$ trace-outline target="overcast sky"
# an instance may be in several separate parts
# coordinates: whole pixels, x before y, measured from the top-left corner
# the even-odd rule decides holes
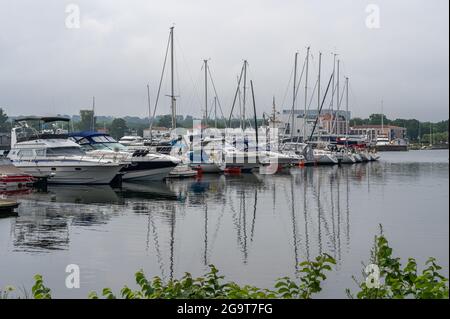
[[[341,75],[350,77],[350,109],[354,116],[367,116],[381,111],[380,101],[384,99],[384,113],[391,118],[415,118],[434,121],[448,119],[449,83],[448,0],[380,0],[365,1],[343,0],[252,0],[191,1],[97,0],[72,1],[46,0],[0,0],[0,106],[11,115],[27,114],[46,115],[57,113],[78,114],[79,109],[91,106],[92,95],[96,96],[96,111],[97,115],[132,116],[148,116],[146,85],[150,84],[151,98],[154,103],[170,26],[175,23],[176,81],[179,114],[201,115],[203,104],[203,81],[201,69],[203,59],[208,58],[223,109],[228,114],[232,102],[238,74],[244,59],[249,61],[249,76],[254,83],[258,112],[270,111],[273,95],[278,108],[290,108],[292,90],[288,85],[293,67],[294,53],[299,51],[299,69],[304,61],[307,46],[311,46],[310,95],[317,77],[318,51],[323,52],[322,86],[324,90],[332,68],[332,52],[337,52],[342,61]],[[157,114],[169,114],[169,79],[164,82]],[[367,28],[367,16],[377,12],[366,12],[367,5],[374,3],[379,7],[379,28]],[[80,10],[80,28],[69,28],[73,11],[66,13],[67,4],[77,4]],[[299,108],[303,107],[303,90],[299,96]]]

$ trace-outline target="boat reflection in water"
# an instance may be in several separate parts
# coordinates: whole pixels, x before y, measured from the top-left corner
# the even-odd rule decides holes
[[[338,270],[342,268],[346,278],[357,272],[376,231],[378,223],[393,223],[390,212],[384,213],[381,198],[394,206],[401,193],[392,195],[392,187],[398,189],[397,183],[404,185],[420,180],[428,183],[431,173],[434,179],[445,176],[442,171],[448,172],[448,164],[430,169],[430,165],[372,162],[343,166],[293,168],[276,175],[245,174],[241,175],[206,175],[190,180],[172,180],[162,183],[126,183],[119,189],[74,186],[49,188],[47,193],[35,193],[19,196],[19,216],[11,219],[12,249],[6,256],[19,252],[51,253],[56,250],[67,250],[81,266],[91,267],[92,276],[84,284],[87,289],[94,290],[100,287],[121,288],[135,271],[142,268],[151,277],[157,275],[166,280],[180,277],[187,271],[196,276],[204,273],[210,264],[216,265],[230,280],[271,288],[274,279],[281,276],[296,276],[299,262],[312,259],[322,253],[328,253],[336,259]],[[401,213],[405,209],[393,206],[391,210]],[[415,214],[414,206],[409,205],[408,214]],[[330,274],[330,280],[342,273]],[[105,250],[100,256],[93,252]],[[343,291],[347,287],[336,286]],[[405,206],[405,200],[398,203]],[[107,271],[108,276],[101,276]]]
[[[308,167],[288,170],[276,175],[243,174],[239,175],[205,175],[200,178],[189,180],[171,180],[167,182],[140,183],[134,182],[123,183],[121,188],[113,189],[108,186],[50,186],[46,192],[33,192],[21,197],[22,203],[19,216],[14,222],[14,245],[16,250],[33,251],[47,251],[69,249],[71,227],[79,226],[88,227],[106,224],[113,218],[121,218],[122,214],[134,213],[147,215],[146,236],[146,250],[154,250],[160,273],[165,279],[173,278],[176,272],[177,256],[185,253],[176,251],[177,243],[181,243],[187,238],[201,236],[201,241],[188,249],[198,255],[203,270],[211,263],[211,258],[221,253],[214,248],[225,245],[225,240],[231,245],[228,250],[238,252],[240,262],[245,265],[252,263],[252,250],[255,246],[255,253],[261,253],[261,243],[269,238],[274,240],[281,227],[285,236],[290,233],[282,247],[278,242],[276,249],[291,250],[291,264],[297,271],[299,261],[307,260],[323,252],[328,252],[339,261],[342,254],[342,244],[348,245],[350,239],[349,226],[348,184],[350,169],[341,170],[337,167],[319,168]],[[357,177],[362,173],[355,168]]]

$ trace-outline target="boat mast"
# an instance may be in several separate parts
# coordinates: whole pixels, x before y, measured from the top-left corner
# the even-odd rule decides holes
[[[321,98],[321,77],[321,68],[322,58],[322,54],[323,53],[319,52],[318,73],[318,86],[317,84],[318,92],[318,96],[317,94],[318,100],[318,111],[317,116],[318,118],[320,114]],[[319,138],[320,136],[320,131],[319,133]]]
[[[259,141],[258,130],[257,121],[256,106],[254,93],[253,82],[254,81],[250,80],[251,89],[253,105],[254,117],[255,132],[256,140],[256,151],[258,151],[259,145]]]
[[[205,126],[207,125],[208,119],[208,83],[207,78],[208,60],[205,59],[204,62],[204,69],[205,75],[204,73],[205,79],[205,116]]]
[[[339,131],[338,122],[340,107],[340,61],[338,58],[337,63],[337,82],[336,86],[337,102],[337,111],[334,117],[335,117],[335,134],[338,135]]]
[[[382,99],[381,102],[381,129],[383,136],[384,134],[384,120],[383,109],[383,105],[384,103]],[[388,138],[389,140],[389,137]]]
[[[214,109],[215,125],[216,130],[217,128],[217,98],[218,97],[214,96]]]
[[[331,109],[334,110],[334,103],[335,85],[335,80],[336,62],[336,58],[337,54],[335,53],[333,53],[333,73],[332,88],[331,105]]]
[[[176,129],[176,98],[174,92],[174,27],[173,25],[170,29],[170,37],[171,57],[171,103],[172,123],[172,129]]]
[[[147,96],[148,108],[149,122],[150,138],[151,136],[151,122],[152,124],[151,115],[152,117],[151,110],[150,97],[150,93],[149,84],[147,84]]]
[[[308,77],[309,61],[309,57],[310,47],[307,47],[306,63],[305,86],[305,97],[304,112],[303,131],[303,143],[306,139],[306,132],[307,106],[307,101]]]
[[[346,82],[346,116],[346,123],[345,127],[346,135],[346,142],[348,145],[348,138],[349,126],[348,105],[349,101],[348,98],[349,82],[349,78],[347,77],[345,78]]]
[[[293,141],[294,129],[294,115],[295,107],[296,93],[297,73],[297,66],[298,56],[298,52],[295,53],[294,64],[294,74],[293,93],[293,98],[291,116],[291,129],[290,127],[291,135],[291,141]]]
[[[246,124],[245,110],[246,104],[246,87],[247,69],[247,60],[244,60],[244,75],[243,92],[243,96],[242,115],[242,130],[245,130]]]

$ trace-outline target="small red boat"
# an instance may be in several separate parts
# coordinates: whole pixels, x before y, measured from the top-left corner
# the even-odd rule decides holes
[[[13,188],[18,188],[25,187],[34,183],[35,179],[34,177],[21,171],[10,163],[9,161],[2,160],[0,163],[0,189]]]

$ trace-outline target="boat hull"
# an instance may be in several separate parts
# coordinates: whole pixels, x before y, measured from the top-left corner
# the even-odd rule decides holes
[[[130,164],[121,169],[121,173],[123,173],[122,180],[127,181],[139,180],[140,181],[160,181],[167,177],[170,172],[177,166],[177,163],[169,160],[165,161],[134,161]]]
[[[47,182],[50,184],[75,184],[79,185],[90,184],[109,184],[119,172],[122,167],[121,165],[79,165],[81,164],[50,166],[39,165],[23,162],[18,163],[14,163],[15,166],[27,174],[37,178],[48,178]]]

